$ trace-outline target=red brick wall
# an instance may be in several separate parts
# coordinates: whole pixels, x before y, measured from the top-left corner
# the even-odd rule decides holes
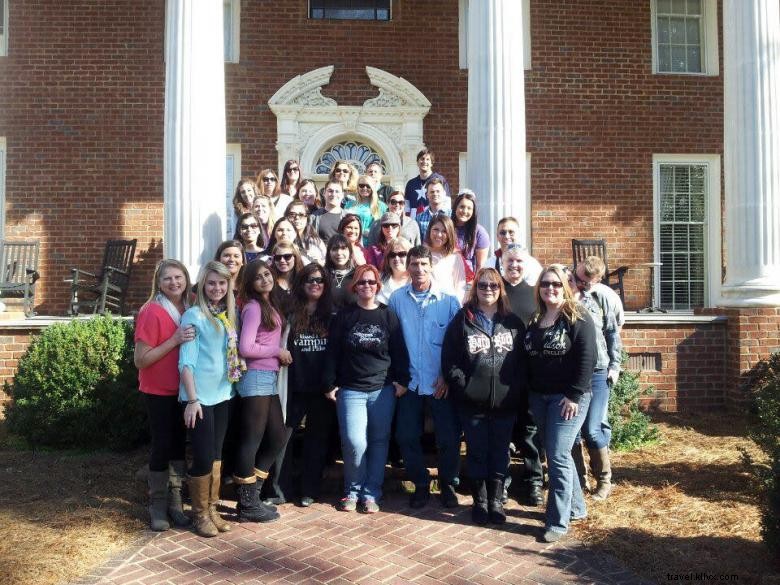
[[[105,0],[101,2],[64,3],[53,0],[10,2],[10,56],[0,59],[0,135],[8,139],[6,235],[42,239],[42,278],[38,288],[39,313],[64,312],[69,292],[63,281],[71,265],[94,269],[99,263],[103,242],[110,237],[138,237],[142,263],[136,268],[131,305],[144,299],[154,262],[161,255],[164,85],[164,0]],[[533,229],[534,251],[543,262],[570,261],[570,237],[607,237],[612,267],[652,260],[652,154],[658,152],[722,153],[722,77],[651,75],[650,3],[615,0],[532,0],[532,70],[526,74],[527,140],[532,157]],[[241,63],[226,65],[228,141],[242,143],[243,171],[248,174],[276,164],[275,119],[266,102],[289,78],[324,65],[336,65],[332,81],[323,92],[344,105],[356,105],[377,94],[364,74],[368,64],[404,77],[419,88],[434,105],[425,120],[425,142],[437,152],[437,167],[457,186],[459,152],[466,149],[467,72],[458,69],[458,0],[431,2],[394,1],[391,23],[311,21],[306,18],[307,1],[243,0],[241,18]],[[645,305],[647,274],[633,269],[627,279],[629,308]]]
[[[644,371],[640,377],[640,384],[654,386],[654,393],[641,399],[644,407],[653,410],[691,412],[705,410],[709,411],[721,408],[725,405],[726,379],[727,326],[724,321],[709,323],[674,324],[665,326],[628,323],[623,329],[622,336],[625,350],[630,353],[661,353],[661,368],[659,372]]]
[[[8,330],[0,327],[0,418],[2,417],[4,404],[9,398],[4,391],[3,386],[6,382],[11,383],[16,371],[18,360],[26,350],[34,335],[40,331],[34,330]]]

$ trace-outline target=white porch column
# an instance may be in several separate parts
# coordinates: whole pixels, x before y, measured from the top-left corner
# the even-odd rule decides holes
[[[780,306],[780,5],[777,0],[723,0],[724,43],[724,140],[726,281],[722,288],[721,304],[727,306]]]
[[[197,278],[199,268],[211,259],[222,238],[225,221],[226,136],[223,31],[223,2],[219,0],[167,0],[166,27],[165,143],[164,150],[164,256],[181,260],[189,269],[193,280]]]
[[[516,0],[476,0],[468,3],[468,154],[466,186],[476,192],[480,207],[480,222],[490,233],[493,246],[497,222],[502,216],[516,216],[525,232],[528,216],[524,82],[524,19],[523,2]],[[524,233],[525,243],[530,245],[530,234]]]

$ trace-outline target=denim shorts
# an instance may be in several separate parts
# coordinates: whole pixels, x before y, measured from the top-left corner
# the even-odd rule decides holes
[[[244,398],[256,396],[272,396],[278,394],[277,383],[278,371],[248,369],[242,376],[238,384],[238,392],[240,396]]]

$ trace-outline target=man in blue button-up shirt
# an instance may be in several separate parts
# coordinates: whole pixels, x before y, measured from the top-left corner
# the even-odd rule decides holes
[[[460,308],[458,300],[453,296],[443,292],[432,279],[432,260],[430,250],[422,245],[410,249],[407,258],[407,267],[412,282],[394,292],[389,300],[389,307],[399,318],[410,359],[410,383],[407,391],[400,394],[397,409],[397,422],[396,439],[400,447],[409,479],[414,482],[416,489],[410,500],[410,507],[417,508],[425,506],[430,496],[430,476],[424,461],[421,444],[425,404],[428,403],[434,420],[442,503],[446,507],[458,506],[453,484],[458,470],[460,429],[453,401],[448,396],[448,388],[441,374],[441,350],[444,334],[449,323]]]

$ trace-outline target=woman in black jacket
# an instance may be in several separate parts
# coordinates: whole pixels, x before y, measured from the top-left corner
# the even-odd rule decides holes
[[[588,311],[581,309],[579,304],[573,297],[562,265],[551,265],[543,272],[537,285],[536,294],[538,308],[527,329],[522,345],[527,366],[530,406],[539,429],[547,456],[549,481],[545,528],[541,539],[546,542],[556,542],[567,532],[570,521],[586,518],[585,502],[571,455],[571,449],[584,421],[591,400],[591,379],[596,363],[597,350],[594,324]]]
[[[514,356],[514,340],[518,335],[523,336],[525,331],[523,323],[511,310],[500,274],[494,268],[483,268],[478,271],[464,307],[459,311],[448,326],[442,349],[442,370],[458,407],[467,446],[467,469],[471,479],[473,500],[472,521],[480,526],[490,522],[501,524],[507,520],[502,506],[503,483],[509,464],[509,445],[521,393],[524,389],[518,381],[523,379],[518,370],[518,365],[523,363]]]

